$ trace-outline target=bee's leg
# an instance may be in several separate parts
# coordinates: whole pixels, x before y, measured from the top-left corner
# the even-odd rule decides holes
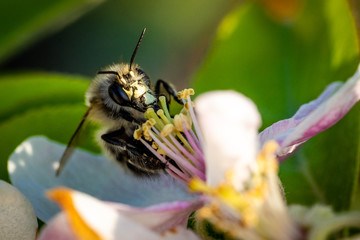
[[[181,104],[184,104],[182,100],[178,98],[177,93],[177,92],[172,85],[161,79],[160,79],[156,82],[155,87],[155,93],[157,97],[159,97],[161,93],[161,86],[163,86],[163,87],[167,93],[171,95],[174,99],[176,101]]]
[[[115,156],[116,160],[127,165],[128,168],[134,173],[138,175],[147,175],[156,174],[164,170],[165,166],[162,162],[156,159],[153,155],[141,142],[136,140],[129,136],[125,133],[125,129],[122,127],[121,129],[109,132],[102,135],[101,138],[105,141],[105,145],[107,145],[107,149],[111,151]]]
[[[135,140],[132,136],[128,136],[125,132],[125,129],[122,127],[121,129],[109,132],[102,135],[101,134],[101,138],[108,144],[113,146],[111,147],[120,147],[134,153],[137,152],[147,153],[151,155],[152,155],[146,147],[139,141]]]
[[[101,136],[102,139],[106,142],[110,144],[122,147],[126,147],[124,143],[120,141],[121,138],[124,134],[124,128],[122,127],[121,129],[109,132],[102,135]]]

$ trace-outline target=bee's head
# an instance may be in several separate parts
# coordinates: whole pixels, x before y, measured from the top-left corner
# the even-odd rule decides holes
[[[123,118],[129,121],[139,121],[139,119],[144,120],[143,113],[150,107],[157,108],[157,99],[151,88],[149,76],[136,64],[134,64],[134,59],[146,29],[144,29],[141,34],[135,49],[133,53],[129,64],[120,63],[108,67],[101,71],[99,71],[97,76],[92,83],[89,88],[86,95],[88,106],[92,106],[96,109],[100,109],[102,111],[98,111],[97,119],[104,119],[106,118],[116,120]]]
[[[142,32],[132,55],[129,65],[125,64],[115,65],[115,68],[108,71],[101,71],[97,74],[112,74],[116,77],[108,87],[108,93],[110,98],[117,104],[121,106],[130,106],[142,112],[145,112],[147,108],[156,104],[157,100],[153,92],[150,87],[150,80],[147,74],[137,65],[133,64],[137,51],[144,36],[146,29],[145,27]],[[118,65],[120,69],[115,69]]]
[[[148,75],[137,65],[133,65],[131,69],[128,64],[121,64],[110,67],[110,70],[101,71],[97,74],[107,74],[108,76],[107,92],[109,97],[113,102],[115,104],[122,106],[127,106],[132,107],[141,112],[145,112],[147,108],[153,106],[158,102],[150,86],[150,80]]]

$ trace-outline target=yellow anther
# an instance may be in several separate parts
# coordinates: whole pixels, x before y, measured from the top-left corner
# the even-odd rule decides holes
[[[156,120],[152,118],[148,119],[145,123],[148,127],[151,127],[155,125],[156,124]]]
[[[162,119],[165,124],[171,124],[171,119],[167,118],[167,116],[165,116],[164,111],[161,109],[160,108],[157,112],[157,115]]]
[[[165,125],[160,134],[162,137],[165,137],[172,133],[175,129],[175,126],[172,124],[168,124],[166,125]]]
[[[190,89],[185,89],[181,91],[178,92],[177,95],[179,99],[182,99],[187,100],[188,96],[194,95],[195,93],[194,89],[188,88]]]
[[[184,108],[186,111],[189,110],[189,102],[186,102],[184,106]],[[194,102],[191,101],[191,106],[194,107],[195,106]]]
[[[131,77],[134,77],[135,75],[133,71],[130,71],[129,73]]]
[[[149,141],[152,141],[152,137],[151,137],[149,132],[151,131],[151,127],[155,124],[154,123],[153,119],[149,119],[151,120],[147,120],[143,125],[142,123],[142,130],[144,138]]]
[[[157,149],[159,148],[158,144],[156,142],[152,142],[152,148],[156,150]]]
[[[165,102],[166,104],[166,97],[162,95],[163,96],[159,96],[159,101],[161,102]]]
[[[144,136],[145,140],[150,141],[152,141],[152,137],[150,135],[148,131],[144,131]]]
[[[159,115],[164,115],[164,111],[161,109],[160,108],[157,112],[156,111],[157,115],[161,116]]]
[[[134,132],[133,137],[135,138],[133,139],[139,140],[140,140],[140,139],[142,136],[142,129],[141,128],[137,128]]]
[[[192,120],[190,116],[181,113],[174,116],[174,122],[176,130],[181,131],[181,133],[184,129],[183,125],[185,125],[186,129],[190,130],[192,125]]]
[[[166,156],[166,153],[163,149],[159,148],[158,147],[157,152],[161,155]]]
[[[164,124],[155,112],[156,111],[152,108],[148,108],[144,115],[146,117],[144,118],[153,119],[152,121],[155,121],[155,127],[159,130],[161,130],[164,126]]]

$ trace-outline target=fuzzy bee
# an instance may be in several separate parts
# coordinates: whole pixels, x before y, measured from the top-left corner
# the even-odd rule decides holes
[[[104,153],[124,166],[132,172],[141,176],[152,175],[164,170],[165,165],[158,160],[141,142],[134,139],[133,136],[134,130],[140,125],[145,122],[144,112],[149,108],[159,109],[158,102],[158,97],[165,94],[169,100],[171,96],[178,102],[183,104],[177,97],[177,93],[171,85],[162,80],[158,80],[153,88],[151,84],[149,76],[136,64],[133,63],[137,51],[143,38],[146,29],[144,29],[141,34],[129,64],[121,63],[110,66],[97,73],[97,75],[90,85],[86,93],[86,104],[88,108],[81,121],[71,138],[64,153],[61,158],[56,174],[58,176],[74,150],[74,140],[83,126],[85,121],[90,120],[100,123],[102,128],[99,132],[97,139],[101,146]]]

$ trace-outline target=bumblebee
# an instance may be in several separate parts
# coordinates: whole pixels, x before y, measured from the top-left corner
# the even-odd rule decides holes
[[[148,176],[156,174],[163,171],[165,167],[164,163],[160,162],[141,142],[134,139],[133,134],[136,128],[145,122],[144,113],[149,108],[159,109],[158,102],[159,95],[165,95],[168,100],[172,98],[181,104],[184,104],[178,99],[176,90],[168,83],[162,80],[158,80],[154,87],[151,83],[149,77],[138,65],[133,62],[138,49],[145,33],[146,29],[144,29],[141,34],[132,56],[129,64],[122,63],[109,66],[97,73],[97,75],[91,83],[86,93],[86,104],[88,108],[81,121],[71,138],[64,153],[61,158],[56,174],[58,176],[74,150],[74,140],[84,125],[85,121],[89,120],[100,123],[102,127],[97,134],[97,139],[105,154],[125,167],[135,174],[142,176]]]

